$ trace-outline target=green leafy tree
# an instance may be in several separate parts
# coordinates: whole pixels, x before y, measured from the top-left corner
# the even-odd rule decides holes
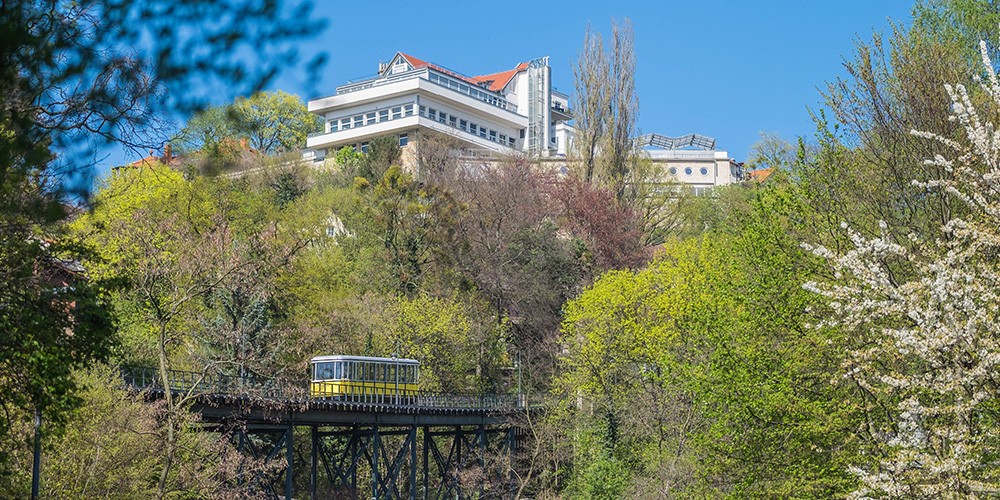
[[[72,369],[107,356],[112,334],[99,283],[80,280],[71,286],[48,282],[42,275],[55,263],[67,264],[81,253],[71,249],[59,227],[68,214],[62,205],[71,182],[90,179],[92,148],[112,143],[140,150],[159,145],[165,111],[198,108],[206,97],[196,89],[230,85],[249,93],[265,85],[275,74],[272,57],[262,57],[251,62],[229,58],[250,44],[266,55],[291,38],[314,31],[315,23],[305,22],[308,3],[287,17],[277,5],[238,0],[211,2],[144,2],[102,1],[68,2],[44,1],[5,3],[0,9],[0,32],[4,33],[0,54],[0,249],[4,292],[0,293],[0,379],[9,416],[21,418],[35,408],[47,408],[47,422],[58,423],[60,412],[73,400],[74,384],[70,376]],[[16,444],[8,442],[9,421],[0,425],[0,478],[6,474],[5,457]],[[86,194],[90,186],[77,186],[77,194]],[[169,104],[162,102],[165,95],[173,96]]]
[[[459,208],[449,194],[432,185],[426,185],[415,180],[398,166],[391,166],[376,184],[371,184],[364,178],[357,178],[356,189],[362,197],[355,213],[349,215],[355,217],[349,226],[360,234],[354,245],[363,245],[377,253],[378,257],[388,264],[387,288],[405,296],[413,296],[428,278],[432,269],[448,258],[447,245],[453,236],[454,220]]]
[[[819,301],[800,286],[823,268],[798,245],[799,236],[813,228],[792,216],[803,213],[802,191],[779,176],[760,189],[740,188],[749,208],[737,217],[725,218],[700,237],[668,242],[653,264],[639,272],[607,272],[580,296],[567,304],[563,333],[565,369],[557,385],[566,399],[552,415],[554,427],[572,430],[555,459],[560,474],[569,476],[569,491],[584,496],[593,473],[614,464],[625,469],[630,479],[623,492],[636,497],[670,494],[777,497],[844,495],[857,484],[846,470],[860,449],[854,433],[861,417],[855,402],[861,395],[847,383],[835,382],[849,340],[838,329],[810,330],[808,326],[823,310]]]
[[[871,459],[858,461],[850,470],[863,481],[855,496],[883,495],[893,497],[970,497],[1000,492],[1000,477],[994,464],[997,445],[997,390],[994,378],[1000,357],[996,318],[999,312],[996,291],[1000,278],[996,261],[999,199],[996,188],[998,158],[994,124],[980,115],[969,91],[963,85],[947,86],[954,121],[965,129],[962,142],[930,132],[914,132],[916,136],[935,140],[953,152],[948,156],[940,155],[926,163],[949,173],[948,178],[913,183],[950,200],[965,209],[944,221],[938,230],[910,234],[911,249],[896,243],[884,221],[881,236],[866,238],[845,225],[853,246],[843,253],[816,246],[814,252],[828,260],[835,277],[808,286],[828,299],[832,314],[825,324],[843,328],[859,336],[846,362],[844,376],[868,393],[863,437],[872,450]],[[982,89],[1000,105],[1000,83],[987,56],[987,43],[982,43],[983,62],[988,75]]]
[[[231,104],[209,108],[194,115],[176,137],[175,142],[185,151],[202,153],[207,156],[217,156],[234,153],[233,149],[239,149],[241,140],[246,140],[245,147],[262,155],[271,155],[282,152],[295,151],[305,147],[307,134],[321,130],[322,120],[318,115],[311,114],[298,96],[280,90],[258,92],[248,97],[239,97]]]

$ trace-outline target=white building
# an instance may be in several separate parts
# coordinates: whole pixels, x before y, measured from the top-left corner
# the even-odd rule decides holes
[[[391,134],[398,136],[402,146],[408,145],[420,130],[433,130],[459,139],[464,147],[502,153],[522,152],[544,157],[564,155],[571,129],[566,123],[569,119],[568,96],[552,89],[547,57],[521,63],[513,69],[492,74],[469,77],[403,53],[397,53],[388,64],[380,64],[379,72],[373,77],[337,87],[335,95],[310,101],[307,109],[325,118],[325,131],[308,138],[306,147],[316,152],[316,160],[349,145],[364,150],[370,138]]]
[[[671,181],[681,183],[692,187],[697,195],[711,188],[739,182],[747,179],[747,174],[742,164],[729,157],[728,152],[715,149],[715,142],[713,138],[697,134],[691,134],[675,138],[667,137],[657,134],[649,134],[637,138],[638,144],[653,162],[661,165]]]
[[[552,167],[564,167],[567,152],[571,146],[574,134],[568,96],[553,89],[547,56],[521,63],[511,70],[471,77],[399,52],[387,63],[380,64],[377,75],[337,87],[335,95],[309,101],[308,110],[324,117],[324,131],[307,138],[307,155],[317,162],[346,146],[365,152],[370,139],[395,134],[404,148],[404,166],[415,157],[405,153],[419,142],[419,132],[430,130],[458,139],[463,149],[503,154],[526,153]],[[637,139],[654,162],[664,164],[676,181],[694,186],[696,190],[741,181],[744,177],[742,166],[731,159],[726,151],[716,151],[713,139],[698,135],[669,138],[651,133]]]

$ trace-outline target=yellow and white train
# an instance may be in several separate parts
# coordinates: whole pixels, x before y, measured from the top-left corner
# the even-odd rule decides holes
[[[310,387],[310,397],[316,399],[389,402],[407,403],[416,399],[419,379],[419,361],[412,359],[337,355],[315,356],[310,361],[311,382]]]

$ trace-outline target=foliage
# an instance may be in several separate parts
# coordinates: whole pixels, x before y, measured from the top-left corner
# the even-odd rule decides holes
[[[258,89],[275,75],[270,54],[290,39],[313,31],[316,23],[302,22],[309,7],[306,3],[289,18],[280,14],[279,4],[238,0],[205,2],[132,2],[115,0],[74,2],[42,1],[4,3],[0,10],[0,28],[5,43],[0,44],[0,249],[0,274],[4,291],[0,296],[0,378],[8,417],[24,418],[34,406],[44,410],[47,423],[60,424],[62,412],[72,406],[76,385],[69,375],[73,369],[107,357],[112,341],[105,284],[79,275],[74,283],[64,283],[59,268],[75,268],[75,261],[90,251],[67,240],[60,226],[67,216],[65,190],[82,177],[77,194],[87,194],[93,148],[112,143],[141,150],[157,144],[166,111],[201,106],[203,96],[192,90],[219,84]],[[5,418],[0,425],[0,475],[6,475],[7,433],[13,422]],[[236,57],[249,44],[264,56],[250,61]],[[164,105],[165,95],[173,97]]]
[[[397,166],[391,166],[376,184],[369,184],[366,179],[358,178],[356,188],[364,200],[355,215],[361,218],[354,223],[362,239],[361,244],[376,243],[377,250],[388,265],[389,286],[401,295],[412,296],[420,289],[431,267],[447,257],[446,247],[451,239],[453,231],[453,221],[458,209],[450,195],[432,185],[425,185],[404,172]]]
[[[173,140],[181,150],[196,157],[187,161],[197,163],[203,173],[218,173],[244,161],[245,157],[274,155],[284,152],[295,152],[305,147],[307,134],[321,130],[322,118],[309,112],[298,96],[280,90],[259,92],[247,97],[239,97],[231,104],[209,108],[195,114]]]
[[[647,255],[637,214],[629,207],[619,202],[612,191],[585,183],[574,177],[570,177],[559,181],[552,195],[562,206],[565,227],[576,237],[583,241],[597,270],[602,271],[613,269],[638,268],[647,262]]]
[[[554,369],[555,339],[564,302],[576,292],[578,284],[584,277],[578,243],[561,237],[559,223],[554,215],[558,211],[548,191],[555,182],[550,176],[538,172],[526,161],[512,160],[496,164],[472,167],[456,173],[447,186],[464,209],[455,222],[455,243],[452,261],[461,289],[471,287],[488,303],[491,314],[482,319],[487,328],[491,321],[496,328],[509,320],[514,346],[523,364],[528,367],[527,385],[545,387]]]
[[[1000,489],[1000,480],[992,463],[997,445],[996,396],[993,379],[1000,357],[995,318],[998,313],[996,291],[1000,281],[995,259],[999,237],[996,230],[1000,208],[995,179],[1000,163],[993,123],[983,121],[964,85],[948,86],[955,121],[964,128],[966,139],[960,142],[927,131],[914,135],[935,140],[952,150],[951,159],[939,155],[926,163],[949,174],[939,179],[914,183],[917,188],[939,193],[966,208],[965,214],[945,220],[939,234],[910,234],[917,247],[913,251],[894,242],[884,222],[881,236],[869,239],[848,228],[853,248],[841,255],[819,246],[813,250],[829,261],[839,280],[809,286],[829,300],[833,314],[827,323],[855,332],[865,340],[852,350],[843,375],[870,394],[864,433],[877,452],[872,461],[859,463],[851,469],[864,483],[854,496],[881,494],[896,496],[956,496],[994,494]],[[983,59],[990,76],[983,90],[1000,103],[1000,84],[987,56],[987,45],[982,43]],[[898,262],[911,273],[900,276]]]
[[[634,37],[630,20],[626,19],[621,25],[613,22],[610,47],[606,49],[600,35],[587,28],[582,51],[574,68],[574,85],[576,92],[573,108],[577,134],[575,155],[580,165],[577,175],[586,182],[597,182],[610,188],[619,200],[624,196],[627,180],[636,158],[634,142],[638,109],[634,78],[635,68]]]
[[[150,497],[156,494],[156,481],[164,444],[158,421],[161,416],[162,406],[144,401],[141,395],[130,393],[123,385],[117,369],[104,365],[96,365],[75,372],[73,378],[81,388],[79,406],[67,415],[67,425],[59,432],[49,432],[44,435],[42,495],[47,498],[127,498]],[[223,498],[252,496],[253,492],[237,485],[237,474],[251,475],[254,471],[269,468],[262,461],[242,458],[223,436],[204,431],[193,415],[186,415],[180,438],[182,458],[170,481],[173,486],[172,495]],[[30,487],[31,449],[24,448],[16,458],[22,470],[17,483],[5,491],[11,496],[26,497]],[[26,433],[31,430],[26,426],[22,431]]]
[[[856,448],[848,437],[856,420],[850,386],[829,383],[829,374],[838,369],[845,340],[834,331],[808,331],[809,309],[818,302],[799,285],[816,271],[816,264],[801,250],[792,235],[803,228],[789,223],[788,215],[801,211],[800,191],[786,184],[773,184],[768,188],[749,192],[748,210],[740,218],[726,219],[701,237],[668,243],[650,266],[638,272],[609,272],[567,306],[563,332],[565,370],[558,385],[565,398],[551,425],[569,429],[572,492],[586,484],[593,468],[610,456],[629,472],[629,491],[640,497],[655,494],[762,496],[835,496],[853,485],[845,467]]]

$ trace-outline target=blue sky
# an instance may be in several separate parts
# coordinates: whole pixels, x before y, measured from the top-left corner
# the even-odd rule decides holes
[[[305,57],[325,49],[330,59],[309,98],[333,93],[334,87],[352,78],[375,73],[378,61],[387,61],[399,50],[472,76],[513,68],[518,62],[549,55],[554,85],[565,93],[573,90],[572,69],[587,25],[609,35],[612,18],[633,20],[637,58],[636,83],[640,106],[638,125],[642,132],[678,135],[694,132],[716,137],[718,146],[742,162],[761,131],[776,132],[787,138],[811,134],[814,129],[806,107],[817,108],[822,100],[817,89],[843,73],[842,60],[850,57],[857,37],[869,40],[873,31],[888,32],[891,20],[908,23],[913,2],[896,0],[782,1],[650,1],[634,2],[588,1],[552,2],[518,0],[485,4],[446,1],[428,2],[317,2],[316,13],[328,19],[327,31],[300,48]],[[306,91],[291,73],[276,82],[276,87],[301,94]]]
[[[328,20],[325,30],[312,39],[301,42],[298,53],[303,61],[325,51],[329,61],[311,87],[301,71],[287,71],[270,86],[309,98],[332,94],[337,84],[376,72],[378,61],[387,61],[399,50],[472,76],[513,68],[518,62],[549,55],[554,85],[564,92],[572,92],[572,70],[587,24],[608,35],[612,19],[631,18],[634,27],[637,59],[636,82],[640,106],[639,130],[673,136],[694,132],[715,137],[719,147],[741,162],[762,131],[775,132],[788,139],[811,134],[814,129],[807,110],[821,106],[819,87],[843,74],[842,61],[851,56],[857,38],[869,40],[873,31],[888,32],[890,20],[908,23],[913,2],[896,0],[782,1],[738,1],[732,0],[611,2],[601,1],[550,2],[516,0],[486,4],[448,1],[318,1],[313,13]]]

